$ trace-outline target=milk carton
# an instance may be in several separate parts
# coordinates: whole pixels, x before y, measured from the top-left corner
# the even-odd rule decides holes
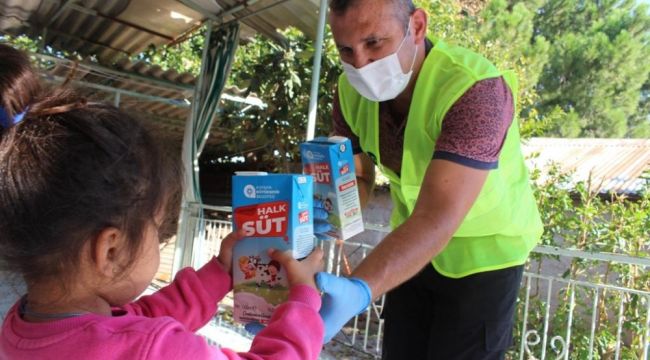
[[[267,249],[292,250],[294,258],[300,259],[310,254],[314,246],[313,223],[313,181],[311,176],[302,175],[255,173],[237,173],[233,178],[233,224],[236,229],[243,229],[247,237],[239,241],[234,247],[233,257],[234,313],[235,320],[242,323],[258,322],[264,324],[268,322],[276,306],[287,299],[289,288],[286,272],[279,263],[271,260],[267,254]]]
[[[327,138],[321,137],[300,145],[303,168],[303,173],[314,176],[314,196],[322,201],[328,214],[328,222],[333,225],[333,229],[327,234],[332,239],[345,240],[364,231],[364,228],[359,197],[353,156],[350,139],[336,136]]]

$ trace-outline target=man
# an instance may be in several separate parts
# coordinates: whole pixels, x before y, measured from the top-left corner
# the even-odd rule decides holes
[[[523,160],[515,111],[517,83],[512,73],[499,71],[486,59],[468,50],[426,37],[427,15],[422,9],[416,9],[411,0],[331,0],[329,21],[344,69],[334,106],[334,128],[336,133],[352,138],[362,205],[367,202],[373,188],[375,164],[389,178],[394,208],[391,220],[393,230],[355,270],[350,278],[341,278],[323,273],[317,274],[317,282],[325,294],[321,314],[326,325],[326,342],[353,316],[365,308],[370,301],[388,292],[383,315],[386,320],[382,359],[502,359],[511,341],[515,303],[525,261],[542,234],[542,226]]]

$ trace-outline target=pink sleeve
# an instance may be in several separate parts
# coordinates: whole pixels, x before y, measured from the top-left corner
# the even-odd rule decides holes
[[[279,306],[275,311],[267,327],[254,338],[250,353],[240,354],[245,358],[257,359],[300,360],[317,359],[321,351],[324,335],[324,326],[318,311],[321,305],[320,295],[314,288],[304,285],[292,287],[288,301]]]
[[[141,315],[151,317],[169,316],[180,322],[190,331],[195,331],[205,325],[216,312],[218,303],[232,287],[232,280],[229,274],[222,269],[215,257],[199,270],[188,268],[180,270],[172,283],[151,295],[145,296],[121,308],[131,314]]]
[[[232,360],[239,359],[272,360],[317,360],[321,350],[324,333],[324,327],[318,311],[321,303],[320,296],[316,290],[310,287],[303,285],[292,287],[288,300],[277,308],[268,326],[255,337],[249,352],[237,353],[227,348],[229,344],[222,344],[223,347],[212,347],[202,338],[177,327],[158,331],[156,338],[151,345],[147,358],[156,359],[174,359],[201,360],[205,359]]]

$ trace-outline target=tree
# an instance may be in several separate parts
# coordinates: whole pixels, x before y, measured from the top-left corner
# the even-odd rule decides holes
[[[494,62],[497,67],[504,70],[511,69],[516,72],[519,84],[518,105],[522,136],[526,137],[541,134],[545,129],[540,124],[540,120],[546,117],[546,113],[540,114],[536,106],[540,97],[536,87],[549,58],[550,42],[543,36],[535,36],[534,21],[540,1],[529,1],[510,4],[504,0],[492,0],[480,14],[480,19],[466,19],[467,26],[480,35],[476,50]]]
[[[647,136],[647,124],[638,126],[639,120],[648,117],[647,108],[640,107],[638,103],[645,101],[640,92],[650,73],[650,64],[647,60],[650,55],[650,18],[647,5],[639,5],[633,0],[620,1],[616,0],[588,1],[576,0],[546,0],[539,9],[535,22],[535,37],[543,36],[551,41],[550,56],[537,86],[538,92],[541,98],[538,107],[540,113],[544,114],[561,108],[567,115],[559,120],[552,129],[552,135],[560,136],[603,137],[621,137],[627,135]]]
[[[472,1],[473,13],[462,10],[466,1],[419,2],[430,14],[430,33],[453,43],[470,48],[484,55],[502,69],[515,69],[520,82],[519,105],[523,136],[535,135],[573,137],[595,136],[600,137],[650,137],[647,80],[650,68],[646,60],[650,52],[650,19],[647,6],[631,0],[622,1],[612,0],[596,1],[566,0],[493,0],[479,5]]]
[[[650,138],[650,75],[641,89],[641,99],[639,103],[639,108],[636,115],[631,120],[629,125],[628,134],[630,137],[639,138]]]
[[[650,111],[648,103],[648,82],[650,66],[646,59],[650,53],[650,19],[647,6],[632,0],[609,0],[595,1],[573,0],[415,0],[416,5],[422,7],[430,14],[429,35],[472,49],[484,55],[502,69],[514,69],[521,85],[517,100],[522,136],[605,137],[650,137]],[[310,41],[293,30],[287,33],[288,42],[280,45],[258,37],[240,47],[230,84],[255,92],[271,106],[263,111],[249,111],[244,115],[230,105],[225,105],[223,112],[229,119],[218,120],[226,126],[231,121],[240,128],[232,132],[245,137],[251,142],[234,141],[224,145],[221,154],[245,151],[254,144],[259,147],[269,143],[281,145],[265,158],[275,161],[293,161],[291,155],[281,155],[293,148],[306,121],[306,108],[313,49]],[[186,42],[171,48],[151,49],[139,58],[183,71],[198,72],[203,36],[199,30]],[[339,71],[337,55],[330,41],[324,57],[324,70],[335,69],[321,81],[318,125],[327,127],[330,122],[331,99],[335,78]],[[272,138],[287,127],[289,139]],[[255,129],[255,136],[240,131],[247,126]],[[237,116],[242,116],[240,124],[236,120]],[[323,127],[319,134],[328,133]]]
[[[646,61],[650,54],[650,20],[649,7],[634,0],[441,0],[437,1],[414,0],[429,13],[429,35],[469,48],[484,55],[502,69],[516,70],[519,81],[518,107],[522,136],[603,137],[650,137],[650,62]],[[290,154],[304,131],[314,49],[311,41],[295,30],[286,30],[286,43],[278,44],[260,37],[248,40],[240,46],[229,84],[255,93],[270,106],[266,110],[250,109],[244,112],[234,104],[225,103],[217,123],[233,134],[232,141],[211,152],[220,155],[239,155],[254,147],[258,148],[256,158],[272,160],[275,165],[296,160]],[[169,47],[151,48],[133,58],[180,71],[198,74],[204,38],[202,27],[183,42]],[[331,99],[339,71],[338,55],[328,34],[319,96],[318,134],[327,134],[330,121]],[[34,47],[37,43],[14,39],[15,44]],[[269,155],[262,155],[263,148],[269,151]],[[277,134],[288,134],[286,139]]]
[[[541,134],[545,129],[541,120],[545,117],[537,111],[536,105],[539,100],[536,87],[549,55],[549,42],[542,36],[534,36],[534,18],[542,0],[521,2],[513,5],[504,0],[496,0],[484,2],[476,1],[451,1],[416,1],[417,5],[425,9],[429,15],[429,34],[435,38],[440,38],[447,42],[471,49],[491,60],[501,70],[515,70],[519,81],[519,91],[517,95],[521,132],[524,137]]]
[[[173,69],[180,73],[188,72],[196,76],[200,73],[202,54],[204,45],[206,26],[202,26],[197,29],[184,40],[172,45],[160,47],[155,47],[152,43],[144,52],[134,56],[133,60],[143,61],[160,66],[164,70]]]
[[[313,41],[295,29],[289,29],[282,32],[287,40],[285,44],[274,43],[260,36],[256,36],[238,49],[229,84],[244,89],[246,94],[253,93],[268,105],[264,109],[255,108],[244,111],[233,104],[224,103],[220,116],[215,125],[231,133],[232,141],[205,155],[211,157],[219,157],[223,163],[234,157],[244,157],[248,162],[265,164],[265,170],[287,172],[293,170],[292,165],[299,163],[298,145],[305,140],[314,51]],[[333,40],[329,34],[326,38],[321,72],[316,135],[326,135],[330,133],[333,95],[340,68]]]

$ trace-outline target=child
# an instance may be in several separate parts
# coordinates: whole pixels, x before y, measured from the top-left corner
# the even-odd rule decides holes
[[[24,54],[0,44],[0,213],[0,265],[23,276],[28,292],[7,314],[0,336],[0,359],[316,359],[322,345],[323,325],[318,313],[320,298],[314,283],[314,275],[321,265],[322,252],[318,250],[300,263],[286,253],[276,251],[268,254],[287,269],[291,289],[288,301],[277,308],[271,322],[254,340],[249,353],[236,354],[231,350],[213,347],[193,332],[205,325],[217,310],[217,303],[231,288],[232,246],[242,235],[232,233],[223,241],[219,257],[213,259],[199,270],[183,269],[177,275],[173,283],[154,294],[132,302],[148,285],[159,266],[159,243],[173,234],[179,205],[180,183],[179,166],[161,151],[151,135],[137,120],[109,105],[86,102],[68,90],[43,91]]]

